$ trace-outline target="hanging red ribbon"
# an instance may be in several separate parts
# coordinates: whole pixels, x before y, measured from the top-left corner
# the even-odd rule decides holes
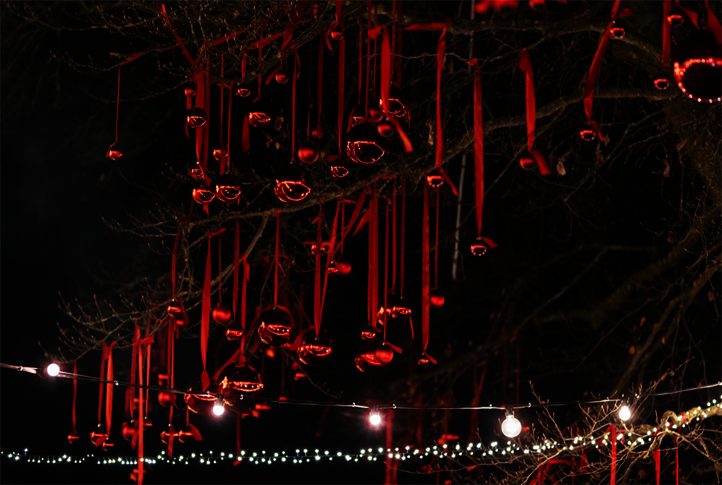
[[[300,62],[297,51],[296,53],[296,59],[294,65],[294,69],[292,83],[292,123],[291,136],[292,144],[291,157],[292,161],[295,160],[295,137],[296,115],[296,99],[297,83],[297,79],[300,74],[298,73],[298,69]]]
[[[342,37],[339,42],[339,53],[338,76],[339,89],[338,104],[338,117],[337,121],[338,127],[338,134],[339,156],[343,153],[342,148],[344,108],[345,69],[345,37]]]
[[[137,429],[134,438],[134,443],[137,438],[137,450],[138,454],[137,467],[131,474],[131,478],[137,481],[138,485],[142,485],[145,471],[144,470],[144,423],[145,419],[144,410],[144,393],[142,392],[143,380],[143,360],[142,343],[139,339],[140,348],[138,354],[139,395],[139,408],[138,418],[136,422]],[[138,340],[140,335],[137,325],[135,330]]]
[[[208,235],[208,245],[203,292],[202,301],[201,341],[201,354],[203,366],[203,370],[201,376],[201,380],[204,392],[208,388],[210,381],[206,369],[207,345],[208,341],[209,327],[211,308],[211,287],[212,279],[211,256],[211,238],[216,235],[221,234],[225,229],[223,228],[218,231]]]
[[[167,345],[168,345],[167,356],[168,388],[173,390],[174,386],[174,353],[176,333],[176,325],[174,319],[170,318],[169,317],[167,327],[168,333],[167,340],[168,338]],[[172,404],[169,410],[169,426],[168,453],[169,458],[173,456],[173,447],[175,435],[172,423],[173,419],[174,405]],[[175,403],[175,395],[173,395],[173,403]]]
[[[610,37],[611,30],[616,19],[622,18],[632,14],[630,10],[625,8],[620,12],[618,12],[619,6],[621,0],[615,0],[611,14],[611,19],[606,28],[594,57],[585,87],[584,96],[584,107],[589,126],[596,133],[600,140],[603,138],[601,130],[596,122],[592,120],[592,111],[594,87],[595,82],[601,68],[605,53]]]
[[[422,335],[423,353],[425,353],[428,345],[429,336],[430,284],[429,261],[429,185],[423,182],[424,190],[423,215],[422,222],[422,293],[421,297],[422,303]]]
[[[234,321],[237,317],[237,312],[238,286],[238,277],[239,255],[240,240],[239,221],[236,219],[235,230],[234,253],[234,267],[233,278],[233,294],[232,309]]]
[[[401,221],[400,251],[400,265],[399,269],[400,273],[400,289],[399,293],[402,297],[404,293],[405,259],[405,233],[406,211],[406,178],[402,177],[402,198]]]
[[[707,16],[707,26],[713,33],[718,44],[722,44],[722,26],[712,10],[711,9],[709,4],[709,0],[705,0],[705,4]]]
[[[247,282],[249,278],[249,266],[247,262],[247,255],[244,253],[242,257],[243,265],[244,266],[243,281],[241,293],[241,313],[240,317],[242,330],[241,349],[245,349],[246,329],[246,294]]]
[[[397,22],[397,38],[394,53],[396,57],[396,83],[399,87],[401,86],[402,64],[402,58],[401,54],[402,50],[402,36],[403,30],[402,25],[403,21],[402,6],[403,2],[402,0],[398,0],[397,7],[397,12],[396,16]]]
[[[671,23],[667,20],[672,8],[672,0],[663,0],[663,36],[662,59],[662,69],[665,70],[670,53],[671,41]]]
[[[322,114],[323,92],[323,44],[319,39],[318,54],[318,62],[317,85],[317,125],[316,129],[318,133],[321,133],[321,120]],[[309,71],[310,73],[310,66]]]
[[[469,64],[474,67],[474,130],[475,181],[476,218],[477,226],[477,237],[481,237],[484,190],[484,161],[483,138],[482,101],[480,66],[477,59],[475,58]]]
[[[656,485],[660,485],[660,457],[661,453],[659,448],[653,453],[654,463],[655,461],[655,467]]]
[[[279,252],[280,230],[280,208],[278,208],[276,214],[277,221],[276,228],[275,256],[274,261],[274,307],[277,306],[278,300],[278,281],[279,259]]]
[[[105,379],[106,369],[107,349],[107,345],[104,340],[102,343],[101,363],[100,380],[102,381]],[[98,422],[101,423],[102,421],[102,408],[105,385],[101,382],[99,386],[99,392],[98,415]],[[95,446],[102,444],[102,440],[100,443]]]
[[[120,66],[118,69],[117,93],[116,108],[115,131],[115,139],[108,149],[106,153],[105,157],[110,158],[114,160],[117,158],[122,157],[122,152],[117,150],[113,150],[113,147],[117,144],[118,140],[118,131],[119,111],[120,89]]]
[[[319,214],[317,220],[317,244],[315,258],[314,298],[314,324],[316,336],[319,337],[321,322],[321,259],[322,237],[323,211],[321,206],[319,206]]]
[[[533,70],[526,49],[522,49],[519,67],[525,74],[526,95],[527,141],[527,147],[530,154],[536,162],[542,175],[546,175],[551,174],[543,157],[538,151],[534,150],[534,143],[536,119],[535,92],[533,78]],[[522,168],[529,168],[524,164],[525,157],[521,157]]]
[[[109,440],[111,428],[112,420],[113,392],[114,371],[113,366],[113,359],[112,350],[116,342],[112,342],[107,349],[108,355],[107,359],[106,394],[106,430],[108,437],[106,440]]]
[[[616,428],[613,424],[609,426],[610,432],[610,437],[612,450],[611,461],[611,472],[610,485],[615,485],[616,481],[616,476],[617,454],[617,437]]]
[[[172,256],[172,295],[174,299],[176,295],[177,264],[177,252],[182,231],[182,226],[185,221],[180,221],[174,242]]]
[[[72,418],[72,435],[75,436],[77,435],[76,424],[76,414],[77,392],[77,385],[78,379],[73,379],[73,395]],[[76,375],[78,374],[77,369],[77,359],[73,361],[73,374]]]

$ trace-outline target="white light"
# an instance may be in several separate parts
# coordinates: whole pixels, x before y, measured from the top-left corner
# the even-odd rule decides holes
[[[369,422],[371,425],[376,427],[380,425],[382,420],[381,415],[377,412],[379,411],[372,411],[369,415]]]
[[[622,421],[626,421],[630,419],[631,417],[631,411],[629,407],[625,405],[623,406],[622,406],[619,412],[619,417]]]
[[[222,401],[218,400],[214,405],[212,409],[214,415],[216,416],[220,416],[224,414],[225,409]]]
[[[48,376],[55,377],[59,375],[60,369],[57,363],[52,363],[47,366],[47,367],[46,371]]]
[[[510,438],[514,438],[520,434],[522,428],[521,424],[514,416],[510,414],[506,418],[502,424],[502,433],[506,436]]]

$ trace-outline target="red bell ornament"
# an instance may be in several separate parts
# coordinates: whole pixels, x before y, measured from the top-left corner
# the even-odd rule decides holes
[[[69,443],[71,444],[75,444],[79,439],[79,435],[78,435],[77,431],[74,431],[70,433],[67,438]]]
[[[444,178],[439,171],[435,170],[429,173],[426,177],[426,181],[428,185],[432,188],[437,189],[441,187],[445,182]]]
[[[389,92],[389,97],[388,114],[397,119],[404,119],[408,118],[408,111],[400,95],[400,90],[396,84],[392,83]],[[383,111],[383,100],[379,99],[379,106]]]
[[[166,407],[170,407],[175,405],[175,393],[168,392],[164,391],[160,391],[158,394],[158,401],[161,406]]]
[[[332,176],[336,178],[342,178],[348,175],[349,173],[348,163],[345,158],[339,155],[329,155],[327,158]]]
[[[394,351],[389,345],[384,342],[376,348],[375,353],[376,358],[382,365],[386,365],[390,363],[393,359],[394,355]]]
[[[239,178],[229,172],[226,172],[216,179],[214,186],[216,197],[223,202],[228,203],[232,203],[239,199],[242,193],[241,184]]]
[[[215,199],[215,192],[207,186],[204,182],[201,182],[195,186],[192,191],[192,196],[195,202],[204,205],[208,204]]]
[[[191,108],[186,110],[186,118],[188,126],[195,129],[200,128],[205,125],[208,119],[207,113],[201,107],[195,106]]]
[[[313,330],[312,330],[305,334],[297,350],[299,360],[306,365],[318,365],[328,360],[332,353],[331,340],[322,332],[317,338]]]
[[[610,37],[613,39],[620,40],[624,38],[626,31],[625,29],[626,25],[625,19],[619,18],[614,21],[612,27],[610,31]]]
[[[272,109],[263,101],[257,98],[252,104],[250,108],[249,107],[248,117],[250,124],[255,127],[259,127],[267,125],[273,121]]]
[[[168,314],[173,316],[181,314],[185,310],[182,302],[180,299],[172,298],[170,299],[167,309]]]
[[[124,422],[122,425],[122,434],[123,438],[127,441],[132,441],[133,437],[135,434],[135,421],[131,420],[130,422]]]
[[[230,376],[225,377],[221,384],[224,389],[229,389],[232,391],[236,391],[245,394],[259,392],[264,386],[261,375],[253,368],[251,366],[244,363],[236,366]]]
[[[374,124],[378,123],[383,120],[384,116],[384,114],[382,110],[378,108],[371,107],[368,111],[368,115],[367,117],[368,121]]]
[[[716,41],[713,32],[706,30],[702,30],[689,36],[676,50],[673,56],[674,64],[674,76],[678,86],[683,93],[691,99],[701,103],[710,103],[722,101],[722,57],[721,53],[722,47]]]
[[[230,310],[225,307],[219,302],[216,306],[212,311],[212,317],[215,322],[220,325],[226,325],[230,321],[232,316]]]
[[[217,395],[221,394],[222,390],[216,381],[210,378],[210,383],[207,389],[204,391],[202,387],[202,383],[199,381],[194,384],[184,396],[185,403],[192,412],[208,416],[213,416],[212,409],[217,399]]]
[[[380,135],[387,138],[393,135],[395,131],[394,125],[390,121],[384,120],[377,123],[377,130]]]
[[[95,430],[90,433],[90,437],[91,441],[96,447],[101,445],[108,437],[108,433],[107,433],[105,425],[101,423],[99,423]]]
[[[370,325],[368,325],[362,329],[361,335],[362,339],[366,340],[370,340],[375,338],[378,331],[377,327],[374,326],[369,324]]]
[[[269,308],[260,312],[256,317],[259,323],[258,332],[261,341],[267,345],[278,347],[288,344],[294,327],[294,323],[290,312],[284,307],[277,306]]]
[[[274,191],[277,197],[282,201],[286,203],[295,203],[300,202],[310,195],[313,188],[313,184],[311,174],[304,168],[296,164],[290,164],[283,168],[277,177]]]
[[[437,289],[432,289],[429,294],[430,302],[431,307],[436,308],[442,308],[445,302],[445,298],[442,292]]]
[[[346,149],[346,153],[349,159],[354,162],[361,165],[370,165],[375,163],[382,159],[385,153],[384,146],[384,139],[378,132],[375,126],[368,122],[362,122],[351,129],[347,134]]]
[[[317,144],[309,140],[300,144],[297,153],[299,159],[302,163],[309,164],[315,163],[319,157],[320,150]]]
[[[189,169],[188,173],[190,177],[196,180],[203,180],[204,176],[199,162],[195,162]]]
[[[228,326],[225,333],[226,337],[229,341],[237,341],[242,339],[243,335],[243,329],[241,325],[233,320]]]
[[[351,262],[342,256],[340,256],[329,264],[328,272],[332,274],[342,275],[343,276],[347,275],[351,272],[352,268]]]

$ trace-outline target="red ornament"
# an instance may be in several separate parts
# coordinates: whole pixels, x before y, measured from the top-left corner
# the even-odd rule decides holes
[[[231,319],[231,312],[219,302],[216,306],[212,311],[212,317],[215,322],[220,325],[226,325]]]
[[[373,108],[369,108],[368,113],[368,121],[375,124],[383,120],[384,116],[383,110],[376,108],[371,107]]]
[[[625,34],[625,23],[624,19],[619,18],[614,21],[612,27],[610,31],[610,38],[618,40],[624,38]]]
[[[347,131],[348,132],[353,128],[365,121],[364,108],[360,106],[357,106],[352,109],[352,111],[349,117],[349,121]]]
[[[394,356],[394,351],[387,343],[383,343],[375,349],[375,356],[378,361],[383,365],[387,365],[392,361]]]
[[[215,189],[216,197],[223,202],[229,203],[234,202],[240,197],[242,192],[240,180],[236,176],[229,172],[227,172],[218,177],[215,183]]]
[[[222,387],[227,390],[234,391],[245,394],[260,391],[264,386],[261,375],[253,368],[244,363],[236,366],[230,377],[226,376],[221,383]]]
[[[258,127],[266,125],[272,122],[273,118],[271,109],[264,102],[257,98],[252,104],[249,111],[248,116],[250,124],[255,127]]]
[[[196,162],[189,170],[189,176],[192,178],[196,180],[203,180],[204,176],[199,162]]]
[[[196,438],[196,434],[192,428],[188,425],[181,430],[176,434],[180,442],[185,444],[194,441]]]
[[[673,5],[667,17],[668,23],[673,27],[678,27],[684,23],[684,18],[680,9],[675,5]]]
[[[436,308],[442,308],[445,302],[445,298],[443,294],[437,289],[432,289],[429,294],[431,307]]]
[[[103,450],[107,452],[108,451],[112,449],[114,445],[114,444],[108,437],[102,444],[102,446]]]
[[[717,43],[713,33],[707,29],[690,35],[678,49],[674,56],[674,76],[678,86],[686,96],[698,102],[710,103],[722,101],[722,56],[720,56],[721,45]]]
[[[440,188],[445,182],[444,178],[439,171],[435,170],[431,172],[426,176],[426,181],[429,186],[435,189]]]
[[[233,320],[228,326],[225,333],[226,337],[229,341],[236,341],[242,339],[243,335],[243,329],[241,325]]]
[[[158,400],[160,405],[164,407],[170,407],[175,405],[175,393],[168,392],[164,391],[160,391],[158,394]]]
[[[583,141],[589,142],[593,141],[597,138],[597,134],[593,127],[588,124],[586,124],[584,128],[580,131],[580,137],[581,137]]]
[[[382,344],[377,340],[370,340],[360,349],[355,359],[356,367],[362,372],[369,373],[367,372],[373,373],[377,372],[384,368],[384,364],[379,361],[376,356],[376,351]]]
[[[335,28],[331,30],[330,35],[333,40],[337,41],[341,40],[342,37],[343,39],[343,32],[340,28]]]
[[[250,85],[242,84],[236,89],[236,95],[242,97],[248,97],[252,94],[251,87]]]
[[[339,257],[339,258],[332,261],[329,265],[328,272],[333,274],[342,275],[348,275],[351,271],[352,267],[351,262],[342,256]]]
[[[122,152],[118,150],[109,149],[106,153],[105,157],[110,159],[115,160],[123,156]]]
[[[124,422],[122,425],[122,434],[123,438],[127,441],[132,441],[133,437],[135,434],[135,420],[131,420],[130,422]]]
[[[184,311],[184,307],[182,302],[180,299],[172,298],[170,299],[167,309],[168,314],[173,315],[179,315]]]
[[[538,165],[534,157],[530,154],[528,150],[524,150],[524,151],[520,159],[520,165],[522,169],[527,170],[532,170]]]
[[[304,168],[296,164],[290,164],[283,168],[276,180],[274,191],[277,197],[282,201],[288,203],[293,203],[302,201],[311,194],[313,186],[312,179],[310,173]]]
[[[188,126],[195,129],[199,128],[205,125],[207,121],[208,117],[207,113],[201,108],[196,106],[186,110],[186,117]]]
[[[189,98],[193,98],[197,96],[197,84],[193,82],[189,83],[185,86],[184,91],[185,96]]]
[[[367,340],[369,340],[374,339],[378,331],[378,329],[374,326],[372,325],[368,325],[362,330],[361,335],[362,339]]]
[[[108,437],[108,433],[107,433],[105,425],[99,423],[96,429],[90,433],[91,442],[97,447],[101,445]]]
[[[353,127],[349,132],[347,136],[346,149],[346,153],[350,160],[361,165],[369,165],[377,162],[385,155],[384,144],[384,138],[378,132],[375,126],[368,122],[363,122]]]
[[[332,176],[336,178],[342,178],[348,175],[349,171],[346,160],[339,155],[329,155],[327,158],[328,163],[329,163]]]
[[[288,74],[287,74],[283,72],[279,72],[275,74],[275,81],[280,84],[285,84],[288,82],[289,78]]]
[[[226,153],[225,149],[220,148],[222,149],[214,149],[213,152],[213,157],[218,161],[220,161],[225,157]]]
[[[319,139],[323,137],[323,135],[324,135],[320,125],[319,125],[311,131],[311,134],[314,138]]]
[[[210,416],[212,415],[212,409],[217,399],[217,396],[221,394],[222,390],[216,381],[210,378],[210,383],[207,389],[204,391],[202,387],[202,383],[199,381],[192,386],[189,390],[189,394],[184,394],[184,400],[190,411],[199,414]]]
[[[307,164],[312,164],[318,160],[320,151],[318,145],[310,140],[303,143],[301,143],[298,149],[297,154],[300,161]]]
[[[429,363],[430,361],[426,355],[424,353],[418,360],[418,364],[420,365],[424,365]]]
[[[75,444],[79,439],[79,435],[78,435],[77,431],[74,431],[70,433],[67,438],[69,443],[71,444]]]
[[[666,73],[662,72],[657,74],[654,78],[654,85],[656,89],[661,90],[667,90],[670,85],[670,81],[669,77]]]
[[[390,292],[387,298],[388,313],[391,318],[398,319],[405,318],[409,316],[412,312],[409,301],[403,296],[397,296],[394,292]]]
[[[383,120],[385,121],[380,121],[377,125],[377,130],[380,135],[386,138],[392,136],[395,131],[394,125],[389,121]]]
[[[175,320],[175,324],[178,325],[182,326],[183,325],[188,324],[189,319],[187,313],[184,312],[174,316]]]
[[[396,84],[392,83],[389,92],[389,99],[388,114],[398,119],[408,118],[408,112],[405,103],[401,99],[399,87]],[[380,98],[379,102],[379,106],[383,111],[383,102]]]
[[[258,333],[261,341],[267,345],[279,347],[288,344],[294,327],[294,323],[290,312],[284,307],[277,306],[269,308],[260,312],[256,317],[259,322]]]
[[[471,245],[471,251],[473,255],[477,256],[481,256],[485,254],[487,252],[488,248],[487,246],[481,238],[478,238],[475,242],[475,243]]]
[[[171,424],[169,424],[166,430],[162,431],[160,435],[161,436],[161,440],[164,444],[168,444],[171,436],[178,436],[174,432],[173,428]]]
[[[299,359],[302,362],[307,365],[318,365],[327,360],[332,353],[331,340],[323,333],[316,337],[315,332],[312,330],[305,334],[297,350]]]
[[[211,202],[215,199],[215,192],[208,187],[203,181],[193,188],[192,192],[192,196],[195,202],[203,205],[207,204]]]

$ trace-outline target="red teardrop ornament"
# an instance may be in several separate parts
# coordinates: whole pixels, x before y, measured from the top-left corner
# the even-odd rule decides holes
[[[262,342],[268,345],[279,347],[289,343],[294,326],[293,320],[289,311],[284,307],[277,306],[269,308],[260,312],[256,317],[259,323],[258,328],[258,333]]]
[[[186,117],[188,126],[195,129],[200,128],[206,124],[208,117],[207,113],[201,107],[196,106],[186,110]]]
[[[297,153],[299,160],[304,163],[309,164],[316,162],[318,160],[320,151],[318,145],[311,141],[307,141],[300,144]]]
[[[442,308],[445,302],[445,298],[443,294],[437,289],[435,289],[430,291],[429,295],[431,307],[436,308]]]
[[[231,314],[230,310],[225,307],[219,302],[216,306],[212,311],[212,317],[215,322],[220,325],[226,325],[231,319]]]

